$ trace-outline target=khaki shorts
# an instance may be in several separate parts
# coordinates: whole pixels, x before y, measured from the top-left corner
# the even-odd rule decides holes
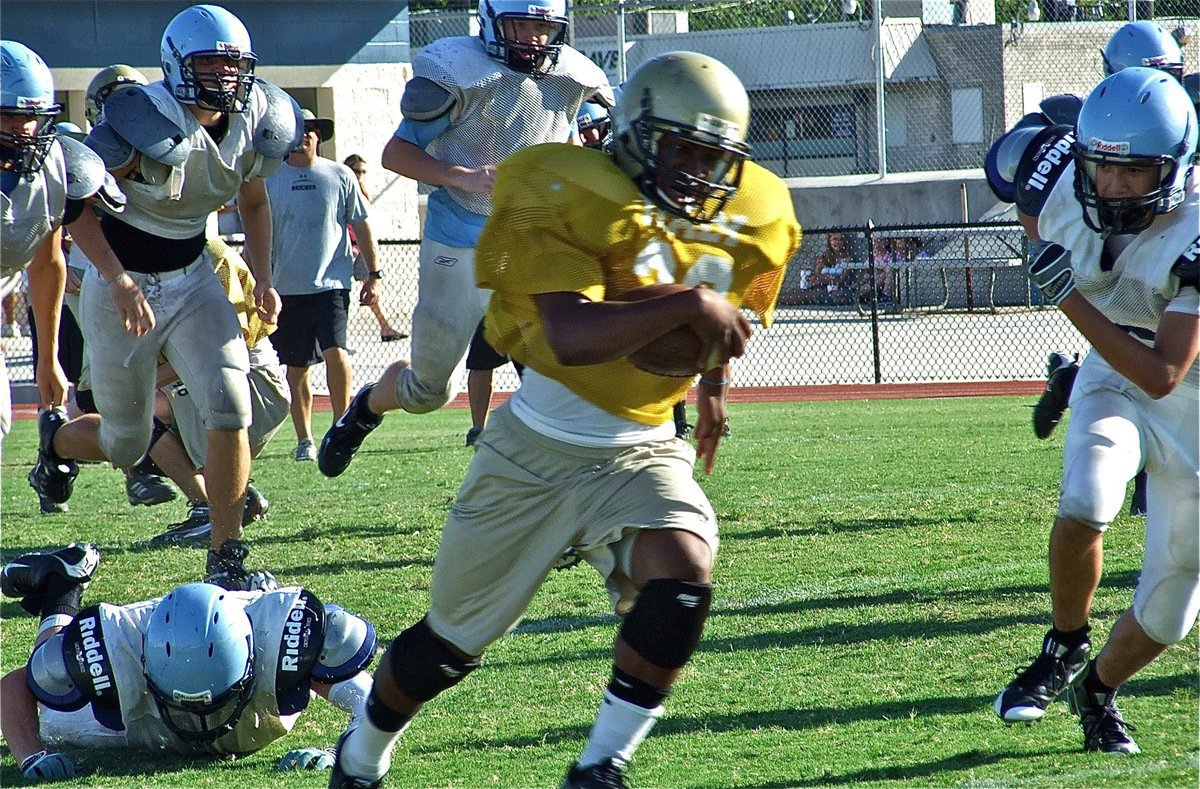
[[[625,448],[588,448],[557,441],[529,429],[504,406],[494,411],[477,443],[475,455],[444,528],[432,578],[429,626],[441,637],[469,655],[477,655],[518,624],[528,604],[565,549],[572,546],[604,577],[616,610],[623,614],[631,608],[638,594],[630,579],[631,552],[638,532],[644,529],[682,529],[704,539],[715,557],[718,543],[716,518],[705,495],[692,476],[696,453],[688,443],[677,438]]]
[[[251,457],[257,457],[290,414],[290,391],[279,365],[252,365],[248,377],[250,385],[251,423],[247,429]],[[208,446],[208,429],[194,399],[188,395],[186,388],[175,386],[167,386],[162,389],[169,399],[177,431],[194,465],[198,468],[205,466]]]

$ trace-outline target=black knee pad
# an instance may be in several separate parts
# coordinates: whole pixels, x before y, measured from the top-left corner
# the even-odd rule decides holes
[[[644,586],[632,611],[627,615],[620,632],[621,638],[649,662],[661,668],[676,669],[685,665],[695,650],[710,609],[712,592],[711,584],[690,582],[674,579],[655,579]]]
[[[434,635],[423,619],[401,633],[392,643],[390,651],[391,658],[390,662],[393,678],[402,691],[412,699],[424,703],[459,682],[481,664],[479,658],[468,661],[462,659]]]

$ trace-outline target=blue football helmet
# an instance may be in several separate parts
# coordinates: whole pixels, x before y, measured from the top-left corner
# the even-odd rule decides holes
[[[477,15],[481,37],[488,55],[517,71],[531,74],[534,78],[546,75],[554,68],[566,36],[568,21],[567,0],[479,0]],[[549,23],[556,27],[556,32],[542,45],[515,40],[505,23],[519,20]]]
[[[748,94],[736,74],[717,59],[699,53],[682,51],[665,53],[644,62],[624,84],[613,112],[613,153],[616,163],[637,183],[643,195],[664,210],[698,224],[712,221],[739,187],[744,163],[751,150],[745,141],[750,113]],[[706,151],[704,161],[691,161],[690,170],[671,161],[680,151]]]
[[[1186,192],[1186,183],[1194,168],[1198,137],[1196,112],[1186,91],[1178,81],[1159,70],[1141,67],[1129,67],[1107,78],[1094,89],[1084,102],[1076,126],[1073,154],[1076,161],[1075,191],[1088,226],[1104,235],[1137,233],[1147,228],[1156,216],[1171,211],[1183,202]],[[1098,167],[1103,164],[1159,168],[1158,187],[1148,194],[1130,197],[1106,198],[1098,194],[1095,181]]]
[[[143,669],[148,689],[166,726],[185,741],[210,742],[233,730],[252,695],[254,686],[254,642],[252,626],[243,606],[221,588],[207,583],[193,583],[177,587],[160,600],[155,607],[143,638]]]
[[[1140,20],[1125,24],[1113,34],[1102,53],[1105,76],[1109,76],[1129,67],[1138,66],[1158,69],[1171,74],[1178,80],[1183,79],[1183,59],[1181,49],[1175,38],[1156,21]]]
[[[253,51],[249,34],[242,22],[228,10],[215,5],[195,5],[184,10],[174,17],[165,29],[160,46],[160,54],[164,79],[176,98],[182,103],[220,112],[240,112],[244,110],[255,81],[254,71],[257,58]],[[194,66],[196,57],[224,57],[237,66],[236,74],[198,74]]]
[[[599,149],[607,149],[611,140],[611,121],[608,108],[598,103],[591,101],[586,101],[581,104],[576,120],[577,129],[581,139],[586,132],[597,130],[598,136],[594,142],[584,141],[584,146]]]
[[[52,74],[42,58],[26,46],[16,41],[0,40],[0,115],[5,116],[5,128],[0,129],[0,165],[4,170],[17,176],[31,178],[39,171],[55,139],[54,123],[62,108],[56,101]],[[32,127],[20,122],[20,118],[36,121]]]

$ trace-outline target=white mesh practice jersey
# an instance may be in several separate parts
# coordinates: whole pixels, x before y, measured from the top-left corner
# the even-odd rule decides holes
[[[307,595],[300,587],[287,587],[271,592],[226,592],[244,605],[253,626],[255,654],[253,696],[241,714],[234,730],[212,743],[193,743],[182,740],[165,725],[148,690],[142,666],[143,638],[158,599],[122,606],[102,604],[84,609],[76,619],[78,631],[67,628],[66,651],[78,649],[92,679],[95,700],[75,712],[58,712],[42,707],[41,735],[48,744],[63,742],[90,747],[123,747],[159,749],[186,754],[236,754],[257,751],[289,732],[309,696],[308,675],[312,656],[300,653],[320,649],[320,635],[314,644],[302,631],[305,618],[299,614]],[[300,683],[285,675],[290,671],[304,671]],[[281,706],[288,709],[299,708],[289,714],[280,714]],[[290,697],[281,701],[280,688]]]
[[[1179,293],[1181,280],[1171,271],[1185,254],[1195,246],[1200,232],[1200,192],[1190,191],[1183,204],[1169,213],[1157,217],[1147,230],[1138,233],[1107,270],[1102,264],[1104,240],[1084,222],[1081,206],[1074,193],[1075,163],[1063,169],[1038,219],[1038,233],[1042,240],[1059,244],[1069,250],[1077,288],[1092,304],[1116,324],[1156,332],[1167,306]],[[1183,383],[1193,387],[1200,385],[1200,369],[1194,363]]]
[[[157,82],[143,88],[162,115],[176,125],[189,139],[191,150],[185,163],[173,168],[142,155],[134,172],[119,181],[128,203],[119,220],[161,238],[180,239],[192,238],[205,232],[208,216],[235,196],[242,183],[260,173],[265,158],[253,148],[253,134],[268,103],[260,87],[255,85],[242,113],[228,113],[228,129],[219,144],[214,140],[185,106],[176,100],[164,82]]]
[[[14,289],[19,281],[19,274],[29,263],[38,247],[61,223],[66,203],[66,185],[67,177],[65,156],[57,139],[51,146],[40,171],[29,180],[21,178],[8,194],[0,195],[0,277],[0,288],[5,296]]]
[[[413,60],[413,77],[423,77],[437,83],[455,97],[450,126],[428,146],[427,153],[444,162],[467,167],[495,166],[512,153],[535,144],[567,141],[580,104],[609,83],[604,72],[583,54],[567,45],[562,46],[556,65],[546,76],[537,79],[509,68],[487,55],[479,38],[462,36],[442,39],[422,49]],[[485,216],[491,213],[491,195],[472,194],[447,187],[448,194],[465,209]]]

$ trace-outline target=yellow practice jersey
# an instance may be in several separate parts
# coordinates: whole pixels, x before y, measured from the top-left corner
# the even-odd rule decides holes
[[[485,321],[487,340],[499,351],[561,383],[587,401],[611,413],[649,426],[668,422],[673,404],[684,396],[693,379],[662,377],[638,370],[626,358],[593,366],[561,366],[545,338],[533,295],[551,292],[577,292],[597,302],[644,285],[668,282],[709,287],[725,295],[733,304],[750,308],[769,327],[786,265],[800,245],[801,235],[788,190],[778,177],[752,162],[746,164],[739,189],[714,222],[697,225],[663,211],[643,197],[628,175],[605,152],[552,142],[526,149],[509,157],[499,166],[493,196],[493,210],[476,246],[477,284],[494,291]]]
[[[248,347],[252,348],[263,338],[273,332],[277,328],[277,324],[267,324],[260,317],[255,303],[254,290],[256,282],[247,264],[237,251],[231,248],[219,237],[207,240],[206,250],[212,257],[214,268],[228,297],[237,310],[242,332]]]

